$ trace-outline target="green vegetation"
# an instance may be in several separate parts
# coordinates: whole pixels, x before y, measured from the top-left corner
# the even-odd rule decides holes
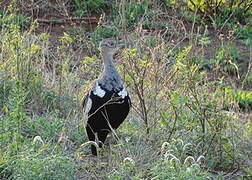
[[[84,1],[80,0],[74,0],[74,4],[76,9],[74,13],[74,15],[79,16],[83,16],[87,15],[91,13],[98,13],[103,12],[104,9],[107,8],[109,3],[107,1],[103,0],[88,0]]]
[[[53,6],[53,12],[66,12],[76,18],[74,22],[38,24],[38,21],[31,22],[35,15],[24,10],[18,1],[13,1],[12,6],[0,11],[0,155],[0,179],[167,179],[250,179],[252,174],[251,164],[252,110],[252,36],[251,23],[252,5],[250,0],[197,1],[193,0],[171,0],[153,1],[147,0],[135,1],[129,0],[117,1],[90,0],[86,1],[74,0],[69,5]],[[100,55],[97,46],[100,40],[107,37],[127,38],[128,46],[118,56],[115,62],[124,80],[131,95],[133,106],[129,116],[116,133],[119,139],[109,136],[110,145],[99,151],[99,159],[93,160],[88,158],[89,148],[82,121],[82,112],[80,108],[80,102],[83,96],[83,89],[98,76],[101,71]],[[78,24],[77,19],[89,16],[99,16],[98,22],[91,29],[88,23]],[[41,7],[41,12],[46,14],[46,6]],[[52,28],[49,34],[44,26]],[[65,31],[61,33],[63,27]]]
[[[252,110],[252,92],[250,91],[246,92],[246,91],[230,89],[231,88],[226,88],[225,91],[228,101],[229,100],[228,104],[234,103],[238,103],[239,107],[243,109]]]
[[[108,27],[97,27],[93,33],[92,33],[90,38],[92,42],[96,44],[98,47],[98,43],[104,38],[115,37],[118,35],[118,32],[116,28],[114,27],[115,28],[111,27],[107,28]]]
[[[14,12],[12,14],[8,14],[4,11],[0,10],[0,25],[1,29],[5,26],[7,26],[11,24],[15,24],[16,25],[20,28],[24,29],[28,27],[29,22],[28,19],[29,19],[25,14]]]
[[[252,15],[251,10],[252,5],[250,0],[215,0],[217,1],[209,0],[181,0],[183,1],[177,0],[163,0],[163,2],[167,7],[178,6],[182,7],[183,8],[188,8],[193,11],[195,11],[201,16],[202,16],[206,17],[206,21],[213,23],[213,24],[218,26],[227,25],[231,25],[231,26],[237,22],[244,23],[248,23],[251,16]]]

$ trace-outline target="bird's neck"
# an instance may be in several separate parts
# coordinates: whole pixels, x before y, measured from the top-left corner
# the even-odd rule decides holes
[[[114,71],[115,69],[113,62],[113,54],[107,53],[102,53],[102,57],[104,70],[106,72],[110,71]]]
[[[103,67],[103,71],[98,79],[99,83],[101,84],[103,88],[108,90],[111,91],[114,89],[114,90],[118,91],[122,88],[123,84],[123,82],[115,67],[113,63],[113,54],[106,53],[102,53]]]

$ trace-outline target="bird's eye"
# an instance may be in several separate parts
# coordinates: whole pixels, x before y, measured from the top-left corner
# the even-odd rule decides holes
[[[115,46],[115,43],[114,42],[110,42],[109,44],[111,47]]]

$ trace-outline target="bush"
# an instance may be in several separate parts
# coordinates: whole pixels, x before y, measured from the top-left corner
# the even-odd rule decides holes
[[[29,19],[27,15],[19,13],[11,12],[14,10],[9,9],[8,11],[4,11],[0,10],[0,29],[4,29],[3,28],[12,24],[14,24],[20,28],[21,29],[27,29],[29,26]]]
[[[42,179],[69,179],[75,179],[76,168],[73,160],[64,155],[59,155],[53,154],[49,155],[42,151],[47,150],[43,147],[39,147],[42,149],[39,152],[33,151],[33,147],[31,146],[27,149],[22,151],[17,154],[15,158],[10,158],[8,164],[1,164],[1,168],[3,168],[3,171],[0,171],[0,177],[8,179]],[[6,159],[6,154],[2,154]]]
[[[124,4],[121,4],[120,14],[118,16],[118,11],[114,12],[115,20],[115,24],[121,28],[132,30],[135,25],[140,21],[144,28],[149,28],[152,22],[151,21],[152,18],[154,14],[153,13],[151,9],[151,2],[148,0],[141,0],[141,1],[136,3],[133,1],[125,1]]]
[[[226,99],[229,101],[227,102],[231,104],[233,103],[237,103],[241,109],[246,110],[251,110],[252,108],[252,92],[250,91],[237,90],[229,88],[225,88]]]
[[[118,35],[118,32],[116,28],[114,27],[104,27],[100,26],[96,28],[94,32],[93,31],[90,38],[93,43],[94,43],[97,47],[99,43],[102,39],[107,38],[114,37]]]
[[[238,1],[230,0],[224,0],[226,1],[220,0],[215,1],[211,0],[185,0],[181,1],[175,0],[165,0],[164,3],[167,7],[178,7],[179,10],[184,11],[189,9],[191,11],[197,11],[198,16],[199,15],[204,18],[206,22],[210,22],[218,26],[233,25],[237,23],[238,22],[244,24],[249,23],[249,19],[251,18],[252,12],[252,6],[250,2],[250,0],[236,0]]]
[[[162,145],[161,151],[162,153],[162,159],[158,162],[156,164],[149,173],[155,178],[162,179],[170,179],[168,178],[175,179],[200,179],[198,180],[210,178],[209,177],[207,172],[206,174],[203,169],[201,167],[204,161],[204,156],[200,156],[197,158],[191,157],[193,156],[186,156],[188,149],[189,151],[192,144],[189,144],[191,143],[186,144],[180,139],[172,139],[171,143],[165,142]]]
[[[99,13],[103,11],[105,11],[106,7],[107,9],[109,4],[107,1],[103,0],[87,0],[83,1],[79,0],[74,0],[75,4],[76,11],[75,9],[74,15],[77,16],[81,17],[87,15],[91,13]]]
[[[244,80],[244,84],[249,88],[252,88],[252,72],[248,72],[249,73],[245,76]]]

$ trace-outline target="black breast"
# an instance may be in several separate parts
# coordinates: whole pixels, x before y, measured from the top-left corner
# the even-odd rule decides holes
[[[114,129],[118,128],[120,124],[124,121],[128,114],[130,109],[131,103],[129,96],[122,98],[114,91],[106,91],[104,97],[100,97],[93,94],[93,92],[90,93],[90,97],[92,101],[92,106],[88,114],[88,124],[93,127],[94,131],[98,131],[101,129],[110,129],[108,123],[108,121],[113,129]]]

